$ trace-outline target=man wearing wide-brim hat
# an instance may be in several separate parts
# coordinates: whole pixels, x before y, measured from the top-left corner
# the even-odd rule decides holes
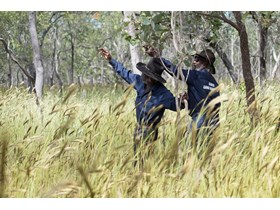
[[[159,58],[151,58],[147,65],[141,62],[137,63],[136,67],[142,72],[141,76],[133,73],[125,68],[121,63],[112,58],[110,53],[103,48],[99,49],[102,56],[109,61],[115,72],[119,75],[129,84],[134,84],[134,89],[136,90],[137,94],[135,102],[136,110],[137,126],[135,130],[134,137],[134,150],[135,154],[138,153],[137,149],[142,143],[147,144],[156,140],[158,136],[158,125],[162,118],[164,113],[165,109],[176,111],[176,100],[179,100],[180,109],[184,109],[184,105],[183,100],[187,99],[187,95],[181,95],[181,98],[175,98],[171,92],[162,84],[166,82],[162,75],[163,70],[164,72],[164,66]]]
[[[188,88],[188,103],[189,113],[192,118],[191,128],[195,125],[197,132],[203,126],[208,127],[208,130],[210,130],[210,134],[218,127],[219,123],[219,110],[220,104],[219,102],[215,104],[209,103],[214,99],[219,96],[218,84],[213,76],[216,72],[214,65],[215,60],[215,56],[213,52],[209,49],[202,50],[202,51],[193,55],[193,63],[194,69],[182,69],[182,78],[176,66],[174,65],[168,60],[160,56],[157,50],[151,46],[147,45],[142,47],[144,47],[147,54],[152,57],[157,57],[161,59],[165,66],[167,72],[173,76],[177,76],[178,75],[180,79],[186,81]]]

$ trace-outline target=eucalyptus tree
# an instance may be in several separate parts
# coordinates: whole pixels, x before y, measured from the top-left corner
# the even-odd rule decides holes
[[[44,75],[44,70],[41,55],[41,51],[37,34],[36,23],[36,12],[32,11],[30,12],[29,13],[29,28],[32,46],[33,52],[33,63],[35,67],[36,74],[35,85],[36,96],[40,99],[41,99],[43,95]]]
[[[131,11],[125,11],[123,12],[124,16],[124,22],[128,23],[127,24],[127,32],[129,36],[133,39],[135,39],[136,35],[136,28],[134,24],[132,23],[135,21],[136,15],[135,17],[135,12]],[[140,53],[139,46],[138,46],[134,44],[130,43],[130,49],[132,68],[134,73],[140,74],[140,71],[136,68],[136,64],[140,61]]]
[[[127,63],[130,55],[127,51],[128,45],[123,39],[121,32],[123,17],[121,12],[37,12],[37,23],[36,21],[37,36],[42,64],[45,70],[44,77],[45,83],[48,78],[51,84],[54,84],[54,77],[55,75],[60,87],[67,81],[66,76],[68,77],[68,83],[74,82],[74,77],[80,77],[82,81],[84,76],[92,77],[90,76],[100,77],[105,80],[112,77],[115,81],[116,76],[111,76],[102,63],[102,60],[98,54],[97,48],[105,44],[110,48],[116,48],[116,56],[122,58]],[[0,12],[1,19],[0,24],[1,32],[0,36],[3,49],[4,56],[1,56],[1,66],[8,70],[2,73],[5,77],[9,76],[9,84],[15,77],[16,69],[20,69],[29,80],[35,83],[35,75],[32,70],[34,69],[32,60],[33,60],[30,34],[28,30],[28,12]],[[14,61],[9,66],[9,59]]]
[[[228,47],[231,39],[236,36],[233,30],[228,26],[224,24],[221,20],[217,19],[208,19],[206,18],[198,12],[183,12],[183,22],[181,28],[182,37],[185,37],[184,46],[187,46],[184,54],[194,54],[195,50],[196,52],[211,47],[217,53],[224,65],[220,65],[219,60],[217,60],[215,66],[219,65],[220,69],[224,69],[225,66],[230,77],[234,84],[238,84],[238,75],[235,67],[233,64],[233,55],[230,59],[229,53],[230,55],[232,48]],[[218,77],[224,77],[226,72],[224,71],[218,71],[217,74]],[[189,61],[187,65],[192,65]],[[185,39],[188,38],[188,40]]]
[[[169,12],[159,12],[145,11],[141,11],[143,12],[139,12],[135,13],[135,19],[129,23],[133,24],[135,31],[134,36],[132,36],[128,33],[123,33],[125,39],[131,43],[131,44],[141,46],[144,44],[149,44],[161,50],[162,50],[164,45],[165,45],[165,41],[172,37],[171,31],[170,30],[171,28],[170,23],[171,17],[171,13]]]
[[[263,86],[263,84],[266,78],[267,72],[266,62],[267,54],[268,36],[268,31],[271,26],[277,21],[277,17],[275,17],[274,12],[269,11],[265,12],[260,12],[252,11],[249,13],[253,16],[251,17],[256,21],[258,28],[258,36],[259,48],[258,52],[259,62],[259,78],[260,86]]]
[[[91,57],[88,55],[92,55],[91,51],[97,51],[96,46],[91,45],[89,41],[93,35],[95,30],[95,27],[92,22],[93,17],[96,12],[65,12],[64,16],[59,22],[57,26],[58,32],[59,42],[61,43],[60,48],[60,60],[64,60],[60,67],[65,70],[66,70],[68,79],[68,84],[71,84],[75,82],[74,80],[75,76],[78,80],[87,67],[89,69]]]
[[[122,12],[117,12],[104,11],[96,13],[91,20],[92,28],[91,33],[88,37],[88,42],[92,49],[87,56],[89,61],[90,67],[88,71],[92,76],[96,82],[106,83],[109,82],[109,83],[114,82],[122,83],[125,82],[115,74],[111,74],[111,67],[107,67],[106,62],[104,64],[104,59],[101,58],[97,49],[101,47],[104,47],[112,51],[112,55],[118,60],[122,62],[126,66],[131,69],[133,68],[131,60],[131,56],[129,43],[125,40],[123,36],[124,26],[124,18]]]
[[[9,71],[8,74],[8,83],[12,85],[15,83],[18,84],[21,82],[21,75],[24,75],[22,81],[28,81],[24,78],[27,78],[31,87],[35,85],[35,77],[30,70],[30,61],[32,61],[32,51],[31,51],[29,35],[28,30],[28,18],[26,12],[0,12],[0,29],[1,33],[0,36],[4,49],[7,54],[8,55],[0,58],[2,60],[4,59],[5,66],[9,65],[8,66]],[[10,60],[14,61],[11,64]],[[16,82],[13,81],[16,80]]]
[[[234,31],[232,30],[221,21],[216,19],[212,19],[208,20],[206,19],[198,13],[185,11],[186,12],[157,12],[146,11],[138,13],[137,17],[133,23],[134,23],[136,30],[136,34],[134,38],[128,35],[126,37],[127,40],[135,44],[140,45],[144,43],[147,43],[157,48],[160,52],[165,48],[165,53],[172,52],[168,55],[178,62],[188,66],[191,66],[191,55],[203,48],[212,47],[217,52],[227,69],[230,77],[234,83],[237,83],[238,77],[237,73],[233,64],[233,58],[229,58],[228,54],[231,53],[231,49],[222,47],[223,45],[228,46],[229,39],[235,36]],[[218,75],[224,76],[224,72],[218,72]]]
[[[246,96],[248,109],[249,113],[253,119],[255,118],[257,113],[256,114],[255,87],[254,82],[251,70],[250,55],[248,37],[245,24],[244,23],[242,19],[242,13],[239,11],[235,11],[233,12],[236,22],[237,23],[232,22],[223,15],[222,14],[222,19],[227,23],[228,23],[232,26],[238,31],[240,38],[240,46],[242,61],[243,76],[244,78],[246,90]]]
[[[50,85],[51,87],[54,83],[54,77],[55,75],[57,79],[60,87],[62,86],[60,76],[58,72],[58,67],[57,65],[55,70],[54,65],[59,63],[54,61],[54,59],[58,56],[53,56],[54,53],[58,53],[58,52],[54,52],[54,49],[58,51],[57,47],[55,48],[53,43],[57,42],[56,36],[57,26],[57,25],[64,15],[64,12],[60,12],[54,11],[52,12],[37,12],[37,23],[36,28],[37,26],[39,45],[41,50],[41,54],[43,66],[45,71],[44,76],[44,81],[45,83]]]
[[[212,48],[215,50],[221,59],[227,70],[231,79],[234,84],[238,84],[239,82],[238,78],[239,78],[237,70],[238,69],[238,65],[233,65],[234,59],[238,59],[239,58],[234,58],[234,49],[236,33],[235,32],[232,28],[222,22],[221,20],[217,19],[206,19],[198,13],[199,16],[201,21],[199,22],[203,22],[202,26],[203,26],[205,32],[203,34],[201,38],[203,40]],[[224,72],[218,72],[218,76],[220,74],[224,74]],[[232,47],[227,47],[230,46]]]
[[[257,117],[257,113],[255,97],[255,87],[251,69],[250,54],[248,36],[246,27],[244,22],[243,21],[242,12],[238,11],[233,11],[232,14],[228,12],[203,12],[199,14],[206,16],[204,17],[207,17],[221,20],[236,29],[239,35],[242,66],[242,71],[245,84],[246,92],[246,102],[247,100],[248,111],[252,120],[256,119]]]
[[[21,71],[28,79],[29,86],[32,90],[35,84],[35,74],[33,62],[32,49],[31,41],[30,36],[29,27],[28,12],[0,12],[1,18],[0,24],[3,32],[2,35],[2,41],[8,54],[8,57],[15,62]],[[42,58],[41,61],[49,61],[48,53],[44,57],[44,53],[49,51],[47,46],[44,50],[43,45],[45,38],[49,31],[52,27],[53,23],[59,19],[54,15],[58,12],[38,12],[36,25],[38,40]],[[8,62],[11,73],[10,75],[11,79],[16,78],[18,84],[20,80],[18,72],[15,76],[15,71],[12,69],[16,69],[14,66],[9,64],[11,62]],[[49,39],[46,40],[49,41]]]
[[[36,12],[29,12],[29,26],[31,41],[33,52],[33,63],[35,67],[36,73],[35,88],[38,98],[41,98],[43,94],[44,80],[44,73],[43,56],[42,50],[44,41],[46,36],[49,31],[53,26],[53,25],[62,15],[57,12],[46,12],[40,13],[40,19],[39,17],[37,22],[36,20],[37,20]],[[40,27],[40,35],[37,34],[39,34],[37,29],[38,25],[42,27]],[[46,24],[44,24],[44,19],[45,19],[49,22]],[[45,61],[49,60],[51,59],[46,58]],[[38,21],[41,24],[37,24]],[[57,16],[55,15],[60,14]]]
[[[53,79],[54,81],[54,75],[56,76],[58,83],[60,91],[62,91],[63,83],[62,79],[58,70],[59,68],[59,58],[60,50],[59,52],[60,45],[58,37],[58,29],[56,28],[54,29],[53,42],[53,47],[52,58],[51,67],[50,82],[50,86],[53,86],[54,84]]]
[[[279,54],[280,48],[279,49],[280,44],[279,40],[280,28],[279,15],[280,15],[279,11],[267,11],[263,12],[254,12],[257,14],[258,22],[256,20],[256,22],[258,26],[258,31],[259,37],[263,36],[264,37],[263,39],[265,42],[264,59],[266,63],[266,65],[265,78],[273,80],[274,79],[276,79],[277,74],[276,74],[278,70],[279,72],[280,56],[280,52]],[[260,33],[264,30],[266,32],[266,28],[268,28],[267,33]],[[258,39],[259,43],[260,43],[261,39]],[[259,49],[261,45],[261,44],[259,44]],[[261,78],[261,74],[260,72],[260,76]]]
[[[277,73],[280,73],[279,69],[280,65],[280,25],[278,21],[277,23],[272,26],[269,32],[269,45],[268,52],[269,70],[269,79],[272,80],[277,78]],[[278,74],[278,79],[280,78],[280,74]],[[279,16],[279,13],[278,14]]]
[[[78,35],[80,32],[78,28],[82,25],[75,23],[80,21],[80,18],[78,21],[78,13],[76,13],[66,12],[65,17],[62,22],[60,26],[61,30],[64,34],[62,39],[64,39],[63,42],[66,48],[65,48],[63,53],[65,58],[67,59],[68,55],[65,54],[66,53],[68,54],[69,51],[70,55],[70,68],[69,66],[67,67],[68,83],[69,85],[73,83],[74,83],[74,77],[75,57],[75,48],[78,37]],[[69,42],[70,46],[68,44]]]
[[[122,47],[124,42],[121,38],[121,33],[120,28],[122,27],[123,19],[121,12],[91,12],[75,13],[71,15],[76,15],[76,20],[78,24],[76,26],[74,21],[72,27],[74,28],[76,27],[80,29],[74,32],[78,35],[76,40],[75,51],[75,56],[76,72],[77,76],[81,81],[83,83],[85,79],[90,77],[91,82],[104,83],[110,82],[116,79],[115,75],[110,74],[111,71],[107,71],[107,69],[103,59],[99,56],[98,48],[103,47],[111,49],[115,48],[116,54],[116,58],[120,57],[127,59],[128,55],[127,53],[128,49],[128,45]],[[66,43],[64,41],[64,47],[67,47]]]
[[[4,39],[0,37],[0,40],[3,44],[4,48],[7,53],[8,62],[9,70],[8,76],[9,82],[8,80],[9,84],[9,87],[11,87],[12,83],[12,71],[11,66],[10,59],[14,61],[19,67],[26,76],[31,80],[34,85],[35,81],[35,78],[31,75],[29,73],[25,68],[26,67],[23,67],[14,55],[13,51],[9,48],[9,44],[7,44],[7,43]]]

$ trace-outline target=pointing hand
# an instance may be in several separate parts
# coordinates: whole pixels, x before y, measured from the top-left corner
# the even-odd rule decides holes
[[[102,56],[106,59],[110,61],[112,59],[111,55],[108,51],[103,48],[100,48],[99,51]]]

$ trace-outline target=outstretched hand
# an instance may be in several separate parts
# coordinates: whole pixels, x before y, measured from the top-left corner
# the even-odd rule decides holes
[[[146,44],[147,45],[143,45],[143,47],[145,51],[145,54],[146,52],[149,56],[154,57],[159,57],[160,55],[159,51],[157,49],[150,45]]]
[[[101,55],[106,59],[110,61],[112,58],[110,53],[108,52],[110,51],[108,51],[103,48],[100,48],[98,49]]]
[[[182,101],[190,99],[189,98],[187,92],[182,92],[184,93],[180,93],[179,96],[181,100]]]

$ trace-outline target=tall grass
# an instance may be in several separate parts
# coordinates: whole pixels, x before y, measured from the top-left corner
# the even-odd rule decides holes
[[[279,84],[258,92],[258,107],[260,111],[260,118],[256,126],[251,125],[247,110],[244,93],[235,87],[224,85],[222,91],[221,124],[219,128],[211,138],[208,144],[200,144],[195,148],[188,146],[193,139],[190,133],[185,133],[187,113],[183,110],[180,114],[181,119],[176,119],[176,112],[166,111],[165,116],[161,124],[159,138],[155,143],[155,153],[146,160],[143,169],[133,168],[133,132],[135,124],[134,92],[119,86],[86,88],[80,89],[74,86],[67,88],[62,96],[54,90],[47,91],[44,98],[38,108],[35,97],[22,88],[15,88],[0,92],[0,150],[1,154],[0,193],[2,197],[124,197],[266,197],[280,197],[279,169],[280,133],[277,129],[277,121],[280,115],[279,96],[280,88]],[[198,136],[199,140],[203,142],[205,137]],[[198,159],[197,152],[201,154]]]

